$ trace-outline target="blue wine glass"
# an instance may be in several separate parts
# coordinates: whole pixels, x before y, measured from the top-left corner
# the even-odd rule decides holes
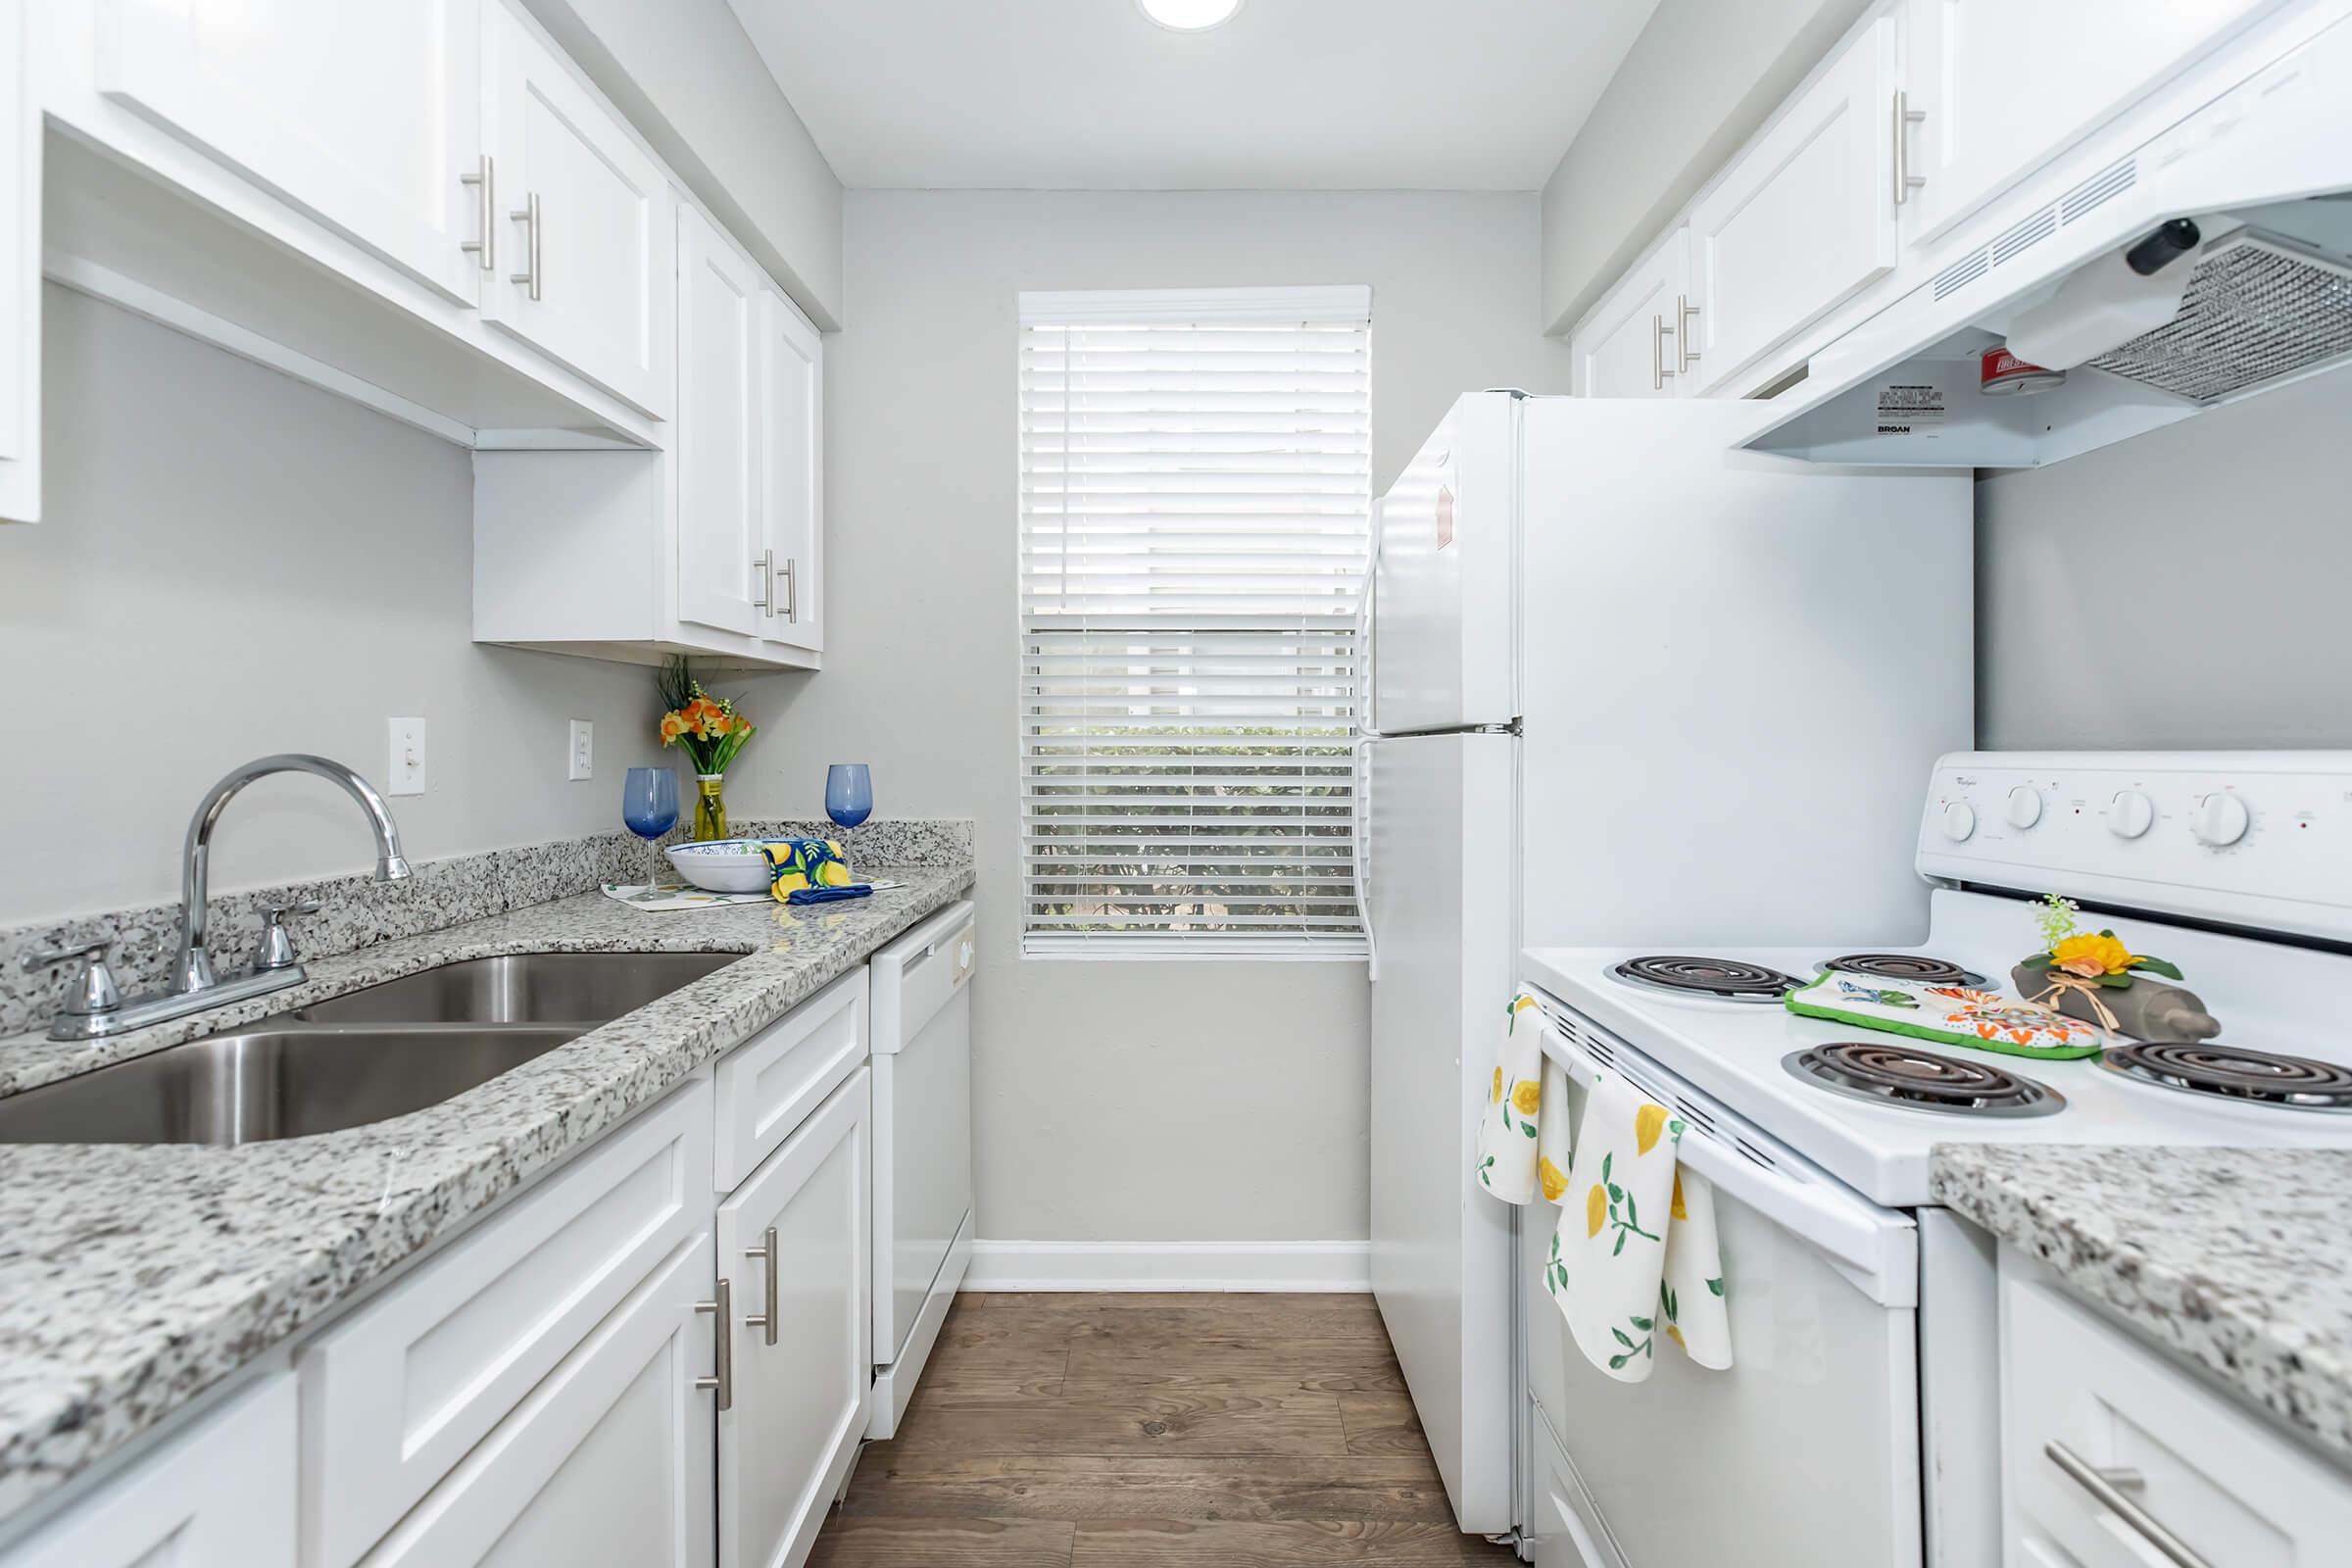
[[[674,772],[668,768],[629,767],[624,780],[622,814],[624,823],[632,832],[650,844],[675,827],[679,814],[677,783]],[[662,880],[658,865],[653,879],[657,884]]]
[[[825,799],[827,812],[833,822],[842,828],[855,828],[870,816],[873,804],[870,777],[867,763],[833,763],[828,768]]]

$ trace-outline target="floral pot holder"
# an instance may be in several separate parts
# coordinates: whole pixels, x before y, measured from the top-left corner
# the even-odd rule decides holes
[[[1793,1013],[1932,1041],[2042,1059],[2073,1059],[2099,1054],[2107,1039],[2097,1027],[2006,993],[1957,986],[1866,978],[1831,971],[1783,999]]]

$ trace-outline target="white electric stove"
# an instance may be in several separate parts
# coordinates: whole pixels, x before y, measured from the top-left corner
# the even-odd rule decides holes
[[[1923,814],[1914,868],[1934,884],[1928,932],[1863,932],[1801,947],[1725,944],[1528,950],[1520,969],[1557,1030],[1554,1052],[1576,1082],[1615,1070],[1676,1106],[1691,1126],[1682,1158],[1717,1183],[1738,1364],[1713,1374],[1666,1358],[1647,1385],[1620,1386],[1591,1371],[1565,1344],[1537,1279],[1548,1223],[1522,1229],[1527,1414],[1521,1486],[1531,1552],[1541,1561],[1549,1532],[1593,1568],[1673,1568],[1688,1562],[1965,1568],[1998,1562],[1997,1348],[1989,1239],[1932,1205],[1931,1151],[1937,1142],[2352,1148],[2352,753],[2129,754],[1958,754],[1936,764]],[[2082,929],[2113,927],[2131,950],[2174,960],[2224,1030],[2211,1042],[2128,1042],[2083,1060],[2034,1059],[1798,1016],[1781,996],[1834,965],[1863,986],[1876,974],[2008,989],[2011,966],[2040,945],[2034,898],[2047,891],[2080,901]],[[1670,1478],[1722,1505],[1673,1507]]]

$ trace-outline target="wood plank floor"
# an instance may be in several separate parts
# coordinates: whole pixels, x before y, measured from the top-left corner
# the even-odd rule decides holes
[[[867,1447],[844,1504],[826,1524],[811,1568],[947,1565],[1034,1568],[1267,1568],[1374,1563],[1405,1568],[1472,1563],[1510,1568],[1510,1552],[1458,1534],[1373,1301],[1368,1296],[963,1295],[952,1310],[898,1439]]]

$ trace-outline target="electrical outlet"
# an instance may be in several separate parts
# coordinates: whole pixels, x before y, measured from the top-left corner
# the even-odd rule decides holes
[[[388,720],[389,756],[387,794],[395,797],[423,795],[426,789],[426,721],[421,717],[393,717]]]
[[[587,780],[593,777],[593,721],[573,719],[569,721],[569,736],[567,756],[567,779],[574,781]]]

